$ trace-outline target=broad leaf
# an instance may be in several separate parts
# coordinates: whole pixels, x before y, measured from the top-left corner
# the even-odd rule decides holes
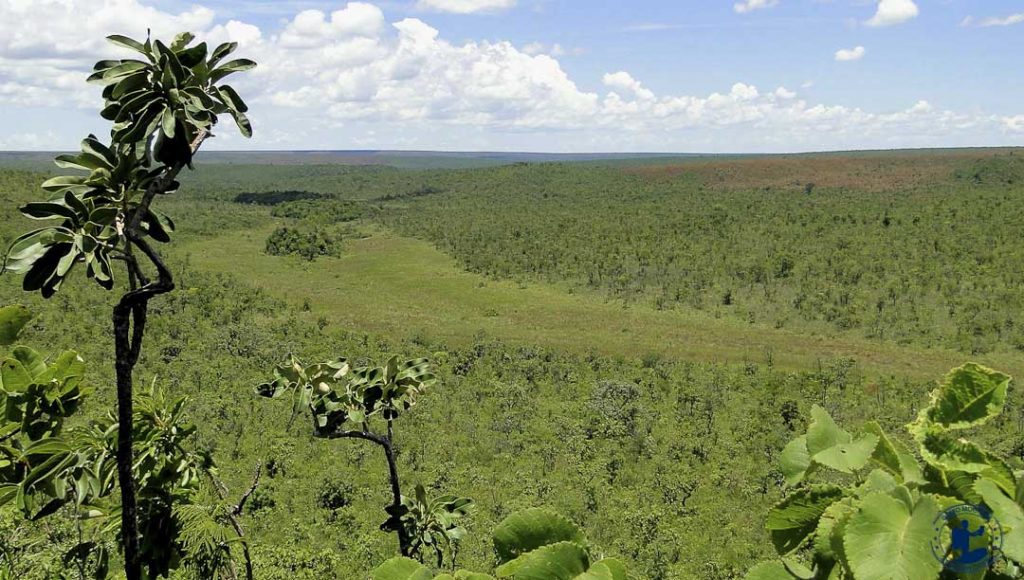
[[[878,437],[872,434],[866,434],[855,441],[848,443],[838,443],[812,456],[813,461],[844,473],[852,473],[864,467],[875,449],[878,442]]]
[[[599,575],[589,575],[590,568],[589,557],[585,549],[577,543],[565,541],[543,546],[524,554],[513,560],[505,563],[496,570],[497,578],[512,578],[516,580],[596,580],[603,577]],[[615,576],[605,576],[608,580],[612,580]]]
[[[807,440],[806,436],[801,436],[787,444],[780,455],[779,459],[780,469],[788,486],[793,486],[803,481],[812,465],[810,455],[807,448]]]
[[[869,422],[865,427],[865,431],[878,436],[878,443],[871,457],[872,462],[902,480],[903,483],[921,484],[925,483],[921,468],[913,454],[898,440],[889,439],[877,422]]]
[[[1004,494],[996,483],[988,479],[983,478],[976,483],[974,487],[977,492],[992,511],[999,523],[1003,533],[1003,551],[1009,558],[1024,564],[1024,510],[1012,499]]]
[[[963,429],[979,426],[1001,413],[1006,400],[1007,389],[1012,377],[974,363],[968,363],[948,373],[940,387],[932,393],[932,404],[921,413],[924,419],[950,429]]]
[[[493,532],[493,543],[500,562],[504,563],[543,546],[565,541],[586,545],[586,538],[576,525],[562,515],[543,508],[531,508],[514,513],[501,522]]]
[[[807,432],[807,449],[812,457],[820,452],[840,444],[851,443],[852,435],[839,427],[828,413],[820,406],[814,405],[811,411],[812,421]]]
[[[433,576],[429,569],[417,561],[404,557],[395,557],[388,560],[371,572],[371,580],[431,580]]]
[[[943,566],[932,552],[931,543],[936,533],[932,525],[940,513],[938,505],[929,495],[922,495],[911,511],[904,501],[883,493],[875,493],[864,498],[858,511],[850,519],[845,529],[844,548],[853,574],[859,580],[923,580],[936,578]]]
[[[786,555],[799,548],[818,526],[819,519],[826,509],[836,501],[843,497],[844,493],[840,488],[833,486],[816,486],[801,490],[791,495],[778,504],[769,512],[766,523],[766,529],[770,532],[773,544],[780,555]]]

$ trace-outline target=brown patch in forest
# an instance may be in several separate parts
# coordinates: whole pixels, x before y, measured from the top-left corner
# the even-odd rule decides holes
[[[662,165],[625,168],[626,172],[654,180],[672,179],[684,176],[692,177],[708,188],[726,190],[774,189],[805,191],[809,189],[848,190],[870,192],[885,192],[911,189],[954,181],[954,170],[976,161],[1000,154],[1005,155],[1013,150],[1007,149],[924,151],[805,155],[787,155],[698,160]]]

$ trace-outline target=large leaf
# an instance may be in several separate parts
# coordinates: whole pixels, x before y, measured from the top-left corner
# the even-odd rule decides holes
[[[874,451],[878,442],[878,436],[871,434],[866,434],[855,441],[847,443],[838,443],[812,456],[813,461],[836,470],[846,473],[851,473],[864,467]]]
[[[851,443],[852,435],[839,427],[828,413],[821,406],[813,405],[811,412],[812,421],[807,432],[807,449],[812,457],[820,452],[840,444]]]
[[[857,580],[927,580],[937,578],[943,566],[932,552],[931,543],[935,536],[934,522],[940,514],[940,510],[934,499],[927,495],[922,495],[911,511],[904,501],[883,493],[874,493],[864,498],[858,511],[850,519],[845,529],[844,548],[852,571]]]
[[[395,557],[388,560],[371,572],[371,580],[430,580],[433,576],[429,569],[417,561],[404,557]]]
[[[842,561],[844,556],[843,537],[850,518],[857,510],[854,498],[847,497],[835,502],[826,509],[820,517],[813,541],[815,552],[819,555],[829,560]]]
[[[923,418],[949,429],[963,429],[979,426],[1001,413],[1006,400],[1007,390],[1012,377],[974,363],[968,363],[951,371],[945,378],[940,388],[933,392],[931,405],[922,411]]]
[[[496,570],[498,578],[512,578],[516,580],[564,580],[583,579],[590,568],[588,555],[585,549],[577,543],[566,541],[543,546],[522,555],[515,559],[505,563]],[[600,576],[593,576],[590,578],[600,578]]]
[[[11,305],[0,308],[0,346],[6,346],[12,344],[16,341],[19,334],[24,327],[31,320],[32,315],[26,307],[21,305]]]
[[[801,436],[787,444],[780,455],[779,459],[780,469],[788,486],[793,486],[803,481],[812,465],[810,455],[807,448],[807,440],[806,436]]]
[[[1004,494],[996,483],[983,477],[973,487],[992,511],[999,523],[1003,534],[1003,552],[1010,558],[1020,563],[1024,563],[1024,510],[1012,499]]]
[[[786,555],[799,548],[818,526],[819,519],[826,509],[845,494],[843,490],[835,486],[817,486],[795,492],[778,504],[769,512],[766,523],[766,529],[770,532],[773,544],[780,555]]]
[[[565,541],[572,542],[585,546],[586,542],[585,536],[575,524],[562,515],[543,508],[531,508],[514,513],[501,522],[493,532],[493,543],[500,562],[504,563],[514,559],[525,553],[547,545]]]
[[[980,473],[993,468],[997,463],[993,454],[973,443],[965,439],[955,437],[940,426],[921,422],[911,424],[911,431],[918,443],[921,454],[925,461],[945,471],[962,471],[968,473]]]
[[[878,443],[871,457],[871,462],[899,478],[905,483],[921,484],[925,483],[921,467],[911,452],[898,440],[890,439],[885,433],[877,422],[869,422],[865,427],[865,431],[878,436]]]

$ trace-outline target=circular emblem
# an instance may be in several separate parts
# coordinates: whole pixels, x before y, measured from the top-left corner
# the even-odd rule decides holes
[[[994,564],[1001,553],[1003,542],[1003,534],[998,521],[988,508],[979,505],[961,504],[949,508],[940,513],[933,522],[934,537],[931,543],[932,554],[943,564],[944,568],[956,573],[971,574],[990,568]]]

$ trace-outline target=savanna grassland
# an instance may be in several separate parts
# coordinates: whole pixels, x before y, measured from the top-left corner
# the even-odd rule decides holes
[[[256,399],[252,388],[291,353],[307,361],[339,356],[377,360],[391,354],[434,358],[441,381],[395,428],[403,483],[470,497],[477,503],[458,560],[466,568],[486,568],[493,558],[487,532],[512,511],[530,506],[550,506],[578,522],[601,553],[623,558],[639,578],[737,578],[773,550],[763,527],[766,510],[783,496],[778,453],[806,425],[812,404],[824,405],[840,422],[854,426],[871,417],[896,434],[923,403],[936,378],[967,359],[1024,375],[1024,153],[1012,149],[766,157],[623,160],[564,163],[492,163],[451,169],[417,161],[417,168],[281,161],[248,164],[240,155],[204,162],[162,206],[181,227],[167,254],[179,275],[176,291],[154,303],[138,379],[191,398],[189,414],[232,491],[246,488],[256,464],[266,475],[243,514],[260,578],[360,578],[394,552],[393,538],[378,531],[388,496],[383,462],[376,450],[357,441],[317,441],[287,407]],[[94,329],[107,326],[111,296],[88,284],[69,286],[48,302],[21,292],[19,278],[0,275],[0,303],[26,302],[38,313],[23,339],[45,350],[76,347],[88,361],[113,357]],[[0,547],[14,556],[26,578],[49,577],[76,534],[70,521],[34,527],[0,511]],[[27,226],[12,208],[39,197],[40,172],[4,168],[0,172],[0,236],[5,245]],[[983,428],[980,440],[1018,462],[1024,458],[1024,420],[1019,389],[1013,389],[1009,411]],[[110,365],[93,365],[89,379],[97,388],[85,414],[103,414],[113,402]]]

